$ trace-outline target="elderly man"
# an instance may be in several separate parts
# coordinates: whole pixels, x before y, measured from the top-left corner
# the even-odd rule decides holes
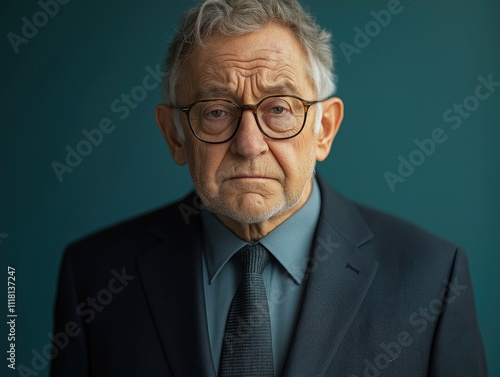
[[[348,376],[389,376],[478,377],[487,375],[466,257],[461,249],[404,221],[351,202],[335,193],[315,172],[315,162],[326,159],[343,117],[343,102],[335,97],[330,34],[320,29],[295,0],[206,0],[185,15],[166,58],[164,90],[165,102],[157,107],[156,119],[176,163],[188,166],[196,190],[182,201],[98,233],[69,246],[63,259],[55,315],[53,376]]]

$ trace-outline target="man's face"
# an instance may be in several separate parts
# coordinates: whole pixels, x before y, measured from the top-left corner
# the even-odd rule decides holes
[[[241,224],[254,224],[295,212],[308,198],[311,188],[311,179],[317,158],[322,159],[327,156],[317,157],[318,135],[313,131],[317,105],[313,105],[309,111],[306,124],[302,132],[294,138],[285,140],[271,140],[260,132],[251,111],[244,111],[239,128],[234,138],[222,144],[207,144],[196,139],[189,128],[187,117],[181,114],[185,140],[178,139],[178,147],[170,145],[175,160],[180,164],[187,162],[194,185],[205,206],[220,217],[228,218]],[[212,36],[207,42],[207,47],[197,50],[184,65],[181,73],[178,103],[184,106],[200,99],[215,98],[229,99],[239,104],[255,104],[265,96],[278,94],[298,96],[307,100],[316,100],[316,94],[307,71],[308,63],[304,52],[290,30],[271,24],[258,31],[238,37],[228,38],[218,34]]]

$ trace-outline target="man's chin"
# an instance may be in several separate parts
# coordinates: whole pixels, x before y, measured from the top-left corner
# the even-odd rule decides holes
[[[277,216],[289,208],[286,201],[282,200],[280,203],[273,205],[263,205],[255,201],[253,202],[248,201],[239,203],[234,205],[230,205],[222,200],[217,200],[212,203],[204,203],[207,209],[217,215],[226,217],[240,224],[258,224],[269,220]]]

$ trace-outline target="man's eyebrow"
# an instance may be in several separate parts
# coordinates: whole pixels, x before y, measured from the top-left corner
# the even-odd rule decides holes
[[[293,84],[288,82],[279,83],[272,85],[266,86],[260,89],[260,91],[264,96],[269,95],[300,95],[301,92],[297,86]],[[197,100],[203,99],[216,98],[225,98],[231,96],[231,91],[227,88],[214,85],[205,85],[198,90],[196,96]]]
[[[288,95],[299,95],[300,91],[298,87],[291,83],[287,82],[285,83],[279,83],[274,85],[268,86],[267,86],[261,90],[263,93],[271,95],[279,94]]]
[[[229,89],[212,85],[207,85],[200,88],[197,94],[197,98],[200,99],[214,98],[225,97],[229,95],[230,95],[230,93]]]

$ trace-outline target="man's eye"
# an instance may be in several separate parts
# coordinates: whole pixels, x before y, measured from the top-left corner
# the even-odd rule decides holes
[[[226,113],[224,110],[219,109],[215,110],[212,110],[207,113],[207,116],[213,118],[218,118],[222,117],[227,114]]]
[[[277,106],[273,107],[270,110],[272,114],[280,115],[285,113],[286,111],[287,110],[283,107]]]

